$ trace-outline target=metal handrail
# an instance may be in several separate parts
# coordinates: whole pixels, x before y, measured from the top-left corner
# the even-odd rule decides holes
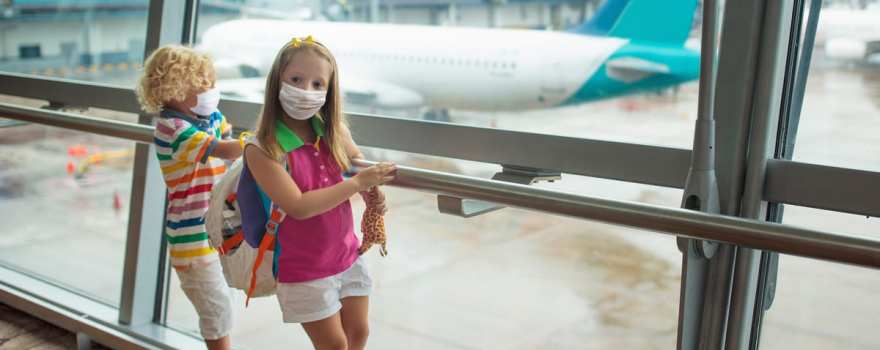
[[[880,268],[880,239],[819,231],[792,226],[639,203],[606,199],[572,194],[509,183],[402,166],[398,166],[397,178],[389,185],[434,193],[493,202],[514,207],[638,228],[678,236],[723,242],[752,248],[776,251],[782,253],[876,268]],[[149,126],[89,117],[75,114],[0,103],[0,117],[26,121],[148,143],[153,141],[153,128]]]

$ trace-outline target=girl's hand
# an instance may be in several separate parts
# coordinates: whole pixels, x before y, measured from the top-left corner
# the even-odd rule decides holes
[[[396,166],[391,163],[383,162],[367,168],[361,171],[351,179],[358,187],[358,191],[361,192],[365,191],[373,187],[386,183],[394,179],[394,173],[396,170]]]
[[[384,215],[387,211],[386,203],[386,199],[384,194],[378,186],[373,189],[367,190],[360,193],[366,205],[375,207],[377,209]],[[375,191],[377,195],[375,199],[370,199],[371,191]]]

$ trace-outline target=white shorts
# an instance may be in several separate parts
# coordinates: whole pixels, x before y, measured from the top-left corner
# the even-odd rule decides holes
[[[195,308],[199,317],[200,333],[205,340],[217,340],[229,334],[232,326],[232,310],[230,294],[230,290],[225,280],[219,260],[216,260],[204,266],[191,267],[185,270],[176,270],[182,290]]]
[[[369,296],[372,286],[372,280],[369,275],[365,262],[359,257],[350,268],[343,272],[333,276],[305,282],[293,283],[277,283],[277,296],[285,323],[303,323],[317,321],[330,317],[339,311],[342,306],[340,299],[357,296]]]

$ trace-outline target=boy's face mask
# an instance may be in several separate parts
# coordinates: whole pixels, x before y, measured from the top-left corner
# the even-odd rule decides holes
[[[301,89],[289,84],[283,82],[279,94],[279,99],[282,107],[287,114],[292,118],[298,120],[305,120],[310,118],[316,114],[325,103],[327,91],[320,90],[318,91],[309,91]]]
[[[218,88],[213,88],[197,95],[197,105],[189,109],[196,114],[202,116],[208,116],[217,110],[220,99],[220,93]]]

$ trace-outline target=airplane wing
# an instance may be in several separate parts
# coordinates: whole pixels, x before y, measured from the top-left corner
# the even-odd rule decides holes
[[[339,83],[344,94],[346,102],[362,105],[375,106],[387,108],[411,108],[420,107],[425,105],[425,99],[421,94],[413,90],[397,85],[381,81],[344,77]]]
[[[880,55],[880,39],[876,40],[864,40],[849,38],[831,38],[826,41],[825,48],[826,56],[836,59],[851,60],[870,60],[873,56]]]
[[[242,99],[250,102],[263,103],[263,99],[266,79],[262,77],[258,78],[226,79],[218,79],[216,83],[217,88],[220,90],[221,96],[228,98]]]
[[[351,78],[346,78],[340,85],[343,92],[345,101],[359,105],[389,108],[417,108],[425,105],[425,100],[422,95],[412,90],[393,84],[372,80],[366,80]],[[229,79],[221,79],[217,80],[217,86],[223,96],[229,98],[243,99],[251,102],[262,103],[265,86],[265,77],[257,78]]]
[[[627,83],[631,83],[645,78],[652,75],[659,74],[667,74],[671,73],[671,69],[665,64],[650,61],[633,57],[621,57],[606,62],[607,71],[608,77]]]

